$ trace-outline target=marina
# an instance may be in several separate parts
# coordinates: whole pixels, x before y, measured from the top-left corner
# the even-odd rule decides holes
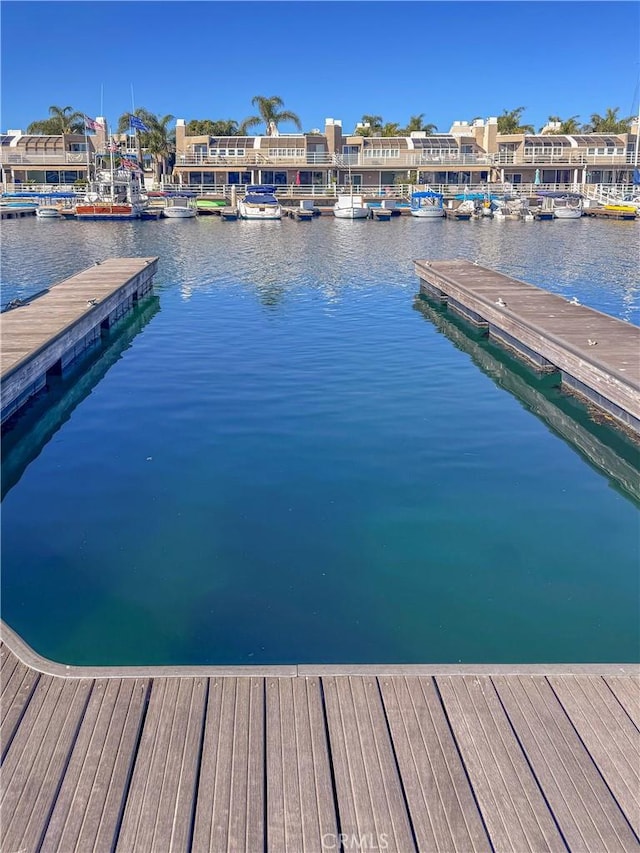
[[[66,667],[40,658],[4,625],[1,650],[2,844],[9,849],[76,850],[285,851],[346,849],[353,838],[363,850],[420,851],[604,850],[632,853],[640,835],[639,717],[640,689],[636,669],[622,666],[546,667],[327,667],[102,669]]]

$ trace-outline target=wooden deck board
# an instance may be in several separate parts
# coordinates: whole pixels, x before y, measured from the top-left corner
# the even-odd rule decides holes
[[[379,682],[419,850],[440,851],[461,850],[468,851],[490,851],[491,846],[432,678],[380,677]]]
[[[7,850],[34,850],[39,847],[58,791],[93,684],[93,680],[67,681],[43,677],[39,682],[16,735],[2,765],[2,802],[0,808],[0,822],[2,826],[3,848]]]
[[[177,851],[319,853],[342,849],[514,853],[550,851],[637,851],[640,734],[636,722],[640,696],[636,667],[554,668],[543,674],[477,670],[477,674],[437,673],[402,666],[383,675],[381,667],[355,668],[351,675],[290,674],[274,668],[261,678],[248,668],[224,675],[160,668],[68,668],[47,662],[16,644],[22,655],[2,647],[2,722],[14,728],[1,767],[2,850],[54,853]]]
[[[507,679],[499,676],[493,679],[500,697],[558,824],[571,850],[604,850],[608,852],[637,850],[638,842],[618,805],[567,717],[545,677]]]
[[[609,676],[605,676],[605,682],[636,727],[640,730],[640,678],[636,677],[632,678],[627,677]]]
[[[365,836],[391,852],[406,853],[416,849],[382,706],[377,682],[374,677],[329,677],[322,679],[327,711],[330,743],[334,764],[339,815],[342,832],[350,836]]]
[[[117,847],[123,853],[133,850],[155,850],[178,851],[187,850],[190,840],[193,807],[195,796],[201,734],[204,715],[206,679],[154,679],[140,745],[139,755],[134,770]]]
[[[94,687],[43,841],[41,853],[48,853],[110,849],[119,828],[121,818],[148,686],[145,680],[113,680],[98,680]]]
[[[635,832],[640,836],[640,764],[632,757],[640,755],[640,733],[601,678],[584,676],[550,676],[548,680],[581,739]]]
[[[537,853],[541,851],[566,851],[566,847],[520,745],[516,738],[489,677],[449,676],[436,678],[443,702],[486,826],[496,851],[513,851]]]
[[[224,851],[263,850],[265,829],[264,818],[265,803],[264,798],[264,680],[259,678],[212,678],[210,684],[193,840],[193,850],[220,853]],[[234,808],[239,814],[231,814]]]
[[[313,851],[321,849],[323,836],[337,838],[338,834],[319,681],[317,678],[287,679],[272,678],[266,680],[266,703],[267,725],[266,733],[267,789],[267,848],[279,851]]]
[[[0,677],[1,684],[0,707],[0,760],[4,760],[6,754],[39,680],[39,675],[20,662],[11,655],[5,664],[4,660]]]

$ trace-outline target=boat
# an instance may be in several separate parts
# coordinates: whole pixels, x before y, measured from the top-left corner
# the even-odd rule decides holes
[[[247,185],[245,196],[238,201],[238,217],[246,220],[282,220],[282,208],[275,195],[276,189],[275,185]]]
[[[37,218],[46,219],[61,218],[60,208],[56,205],[46,204],[40,204],[35,212]]]
[[[426,219],[440,218],[444,216],[443,198],[443,194],[430,190],[418,191],[411,194],[411,203],[410,212],[412,216],[419,218],[428,218]]]
[[[354,195],[352,191],[350,194],[339,194],[333,208],[334,216],[341,219],[367,219],[370,215],[370,209],[365,205],[362,195],[356,194]]]
[[[178,218],[182,219],[195,217],[198,213],[196,201],[194,193],[166,193],[165,201],[165,205],[162,212],[164,217],[171,218]]]
[[[563,191],[542,191],[537,194],[543,198],[547,198],[551,200],[554,216],[554,218],[561,219],[576,219],[582,217],[583,213],[583,199],[580,194]]]
[[[117,168],[113,165],[113,157],[111,168],[97,168],[84,199],[77,203],[75,209],[76,218],[82,220],[112,220],[125,221],[139,219],[148,206],[149,200],[142,186],[142,173],[137,164],[130,160],[123,158]]]

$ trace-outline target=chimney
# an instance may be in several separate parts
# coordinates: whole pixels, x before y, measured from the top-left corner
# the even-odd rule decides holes
[[[331,118],[327,118],[325,121],[325,134],[327,141],[328,154],[340,154],[342,151],[342,121]]]
[[[186,154],[185,146],[186,128],[186,123],[184,119],[177,119],[176,122],[175,134],[176,148],[176,154]]]

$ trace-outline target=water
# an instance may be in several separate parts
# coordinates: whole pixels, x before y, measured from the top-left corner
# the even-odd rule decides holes
[[[394,220],[389,223],[315,220],[311,223],[223,223],[216,217],[131,224],[17,220],[3,223],[2,302],[30,294],[109,256],[160,256],[156,294],[110,344],[105,359],[89,361],[78,381],[59,388],[56,411],[47,416],[37,409],[4,439],[6,490],[2,508],[2,615],[40,654],[72,664],[167,663],[630,661],[639,659],[638,505],[626,485],[638,453],[622,439],[599,468],[583,450],[601,427],[552,414],[570,403],[502,358],[495,348],[455,330],[417,298],[413,258],[466,257],[638,324],[640,318],[636,264],[637,224],[623,222],[515,223]]]

